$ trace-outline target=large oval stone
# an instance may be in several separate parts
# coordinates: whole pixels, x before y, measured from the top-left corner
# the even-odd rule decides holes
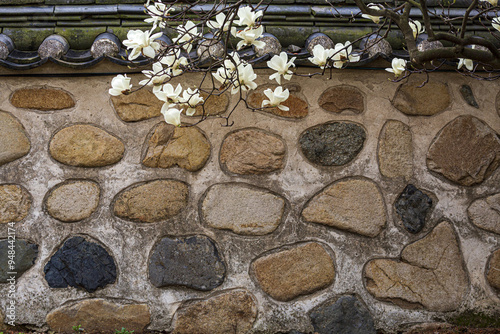
[[[55,218],[65,222],[75,222],[89,217],[95,210],[99,204],[100,188],[95,182],[89,181],[70,181],[68,182],[57,185],[49,194],[46,201],[47,210],[50,215]]]
[[[263,256],[254,261],[252,265],[257,280],[263,290],[273,298],[280,301],[289,301],[299,296],[309,294],[319,290],[325,288],[333,283],[335,276],[335,270],[333,260],[323,246],[315,242],[297,245],[289,249]]]
[[[155,117],[161,116],[161,109],[164,102],[159,100],[149,89],[143,88],[131,94],[115,96],[111,96],[111,100],[115,110],[119,118],[126,122],[132,122],[144,120]]]
[[[121,160],[124,152],[124,145],[121,140],[103,130],[91,125],[74,125],[65,128],[57,132],[50,141],[49,148],[49,152],[54,159],[66,165],[84,167],[100,167],[113,164]]]
[[[365,179],[343,179],[332,184],[313,197],[306,205],[302,212],[302,218],[306,221],[325,225],[370,237],[375,237],[381,232],[385,225],[387,219],[384,201],[381,193],[377,186],[373,181]]]
[[[193,116],[202,116],[204,110],[205,115],[219,115],[225,112],[229,105],[230,100],[228,94],[224,93],[219,95],[215,95],[219,93],[217,91],[213,93],[215,94],[210,95],[204,92],[201,92],[200,95],[204,100],[204,106],[198,106],[195,108],[195,112]]]
[[[263,235],[271,233],[277,228],[281,221],[285,208],[285,199],[272,193],[265,189],[256,188],[246,184],[218,184],[209,188],[203,200],[201,207],[203,221],[210,227],[218,229],[228,229],[238,234],[247,235]]]
[[[483,198],[478,199],[472,202],[468,209],[468,215],[472,223],[476,226],[485,230],[499,234],[500,234],[500,193],[499,193]]]
[[[346,85],[342,85],[340,86],[330,87],[323,92],[320,97],[318,101],[319,106],[327,111],[338,113],[340,113],[345,110],[350,110],[357,114],[358,114],[364,111],[364,96],[358,88]]]
[[[10,101],[12,105],[19,108],[32,109],[44,111],[59,110],[75,107],[75,102],[69,93],[61,89],[46,87],[33,87],[31,88],[24,88],[16,90],[12,95]]]
[[[211,290],[222,284],[225,278],[226,268],[224,263],[214,242],[209,238],[202,235],[174,239],[166,237],[161,240],[155,247],[152,252],[149,262],[149,278],[155,287],[179,286],[183,286],[204,291]]]
[[[32,203],[31,196],[24,188],[18,185],[8,184],[0,185],[0,223],[17,222],[22,220],[27,216]]]
[[[429,116],[434,115],[448,108],[451,100],[447,84],[435,81],[427,82],[423,87],[417,87],[421,85],[421,82],[411,82],[400,85],[396,93],[392,102],[397,109],[407,115],[414,116]]]
[[[392,178],[396,178],[400,177],[409,180],[413,173],[413,158],[412,135],[409,127],[405,124],[396,120],[389,120],[384,125],[379,136],[378,153],[379,166],[381,174],[386,177]]]
[[[316,164],[327,166],[338,166],[346,164],[353,160],[361,150],[364,142],[366,138],[366,134],[363,128],[357,124],[344,122],[335,122],[318,125],[308,129],[302,133],[299,139],[300,148],[307,159]]]
[[[6,112],[0,111],[0,166],[24,156],[29,152],[31,147],[30,142],[25,132],[23,125],[15,118],[10,114]]]
[[[500,137],[490,127],[475,117],[468,115],[466,116],[459,116],[446,125],[438,134],[431,144],[427,153],[427,165],[429,169],[444,176],[451,181],[464,186],[470,186],[478,184],[482,182],[492,174],[500,165]]]
[[[487,271],[487,280],[490,285],[500,293],[500,249],[499,249],[494,252],[493,253],[489,261],[489,263]]]
[[[15,277],[18,278],[35,264],[38,254],[38,245],[37,245],[26,240],[18,239],[14,240],[10,239],[0,240],[0,283],[9,283],[8,279],[11,275],[7,272],[16,272]],[[14,268],[10,268],[8,263],[12,258],[9,253],[9,250],[12,250],[12,246],[14,246],[15,255],[14,262]]]
[[[183,182],[172,180],[155,180],[144,183],[133,185],[119,193],[116,197],[113,209],[115,215],[124,219],[141,222],[151,223],[166,220],[173,217],[181,212],[187,204],[189,190],[187,185]]]
[[[223,168],[227,169],[231,173],[248,175],[257,174],[266,174],[283,168],[285,161],[285,156],[286,150],[284,141],[280,137],[258,129],[244,129],[232,133],[227,136],[222,144],[220,152],[220,162]]]
[[[306,117],[308,114],[308,104],[304,97],[300,92],[301,88],[298,84],[290,83],[283,83],[283,89],[288,89],[290,94],[288,99],[281,104],[289,108],[289,110],[285,111],[279,108],[267,108],[263,109],[264,112],[279,116],[286,118],[292,118],[297,119]],[[262,108],[262,102],[269,99],[263,92],[267,89],[271,89],[274,91],[278,85],[274,84],[266,84],[260,86],[249,94],[247,101],[250,107],[255,108]]]
[[[46,321],[51,330],[60,333],[75,333],[73,326],[80,325],[85,332],[90,333],[114,333],[119,329],[126,328],[129,332],[142,333],[150,322],[151,315],[148,305],[144,304],[122,304],[101,299],[89,299],[63,306],[51,311],[47,316]]]

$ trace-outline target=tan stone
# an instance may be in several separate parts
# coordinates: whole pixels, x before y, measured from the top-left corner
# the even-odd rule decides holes
[[[374,182],[366,179],[343,179],[332,184],[316,195],[307,203],[302,213],[303,219],[308,222],[318,223],[370,237],[375,237],[381,232],[385,225],[386,221],[386,213],[384,201],[382,195]]]
[[[54,159],[64,164],[73,166],[86,167],[100,167],[113,164],[121,160],[124,152],[124,145],[121,140],[103,130],[91,125],[74,125],[65,128],[56,133],[51,140],[49,146],[49,152]]]
[[[335,276],[335,270],[333,260],[326,250],[318,243],[312,242],[305,244],[301,244],[290,249],[281,251],[264,256],[255,260],[252,266],[257,280],[263,290],[273,298],[279,301],[289,301],[302,295],[306,295],[327,287],[333,283]]]
[[[31,147],[30,142],[21,123],[18,120],[8,113],[0,111],[0,166],[24,156],[29,152]]]
[[[246,291],[235,290],[218,295],[205,300],[196,300],[185,303],[177,310],[174,322],[174,329],[173,334],[243,334],[248,332],[252,327],[257,315],[257,306],[252,295]]]
[[[500,193],[499,193],[483,198],[478,199],[471,203],[468,209],[468,214],[470,219],[473,224],[480,228],[496,233],[500,234]]]
[[[161,116],[161,110],[163,103],[147,88],[143,88],[131,94],[115,96],[111,96],[111,100],[115,110],[120,119],[126,122],[132,122],[144,120],[159,116]]]
[[[490,260],[487,272],[487,279],[488,283],[500,293],[500,248],[493,253]]]
[[[229,99],[228,94],[224,93],[219,95],[214,94],[219,94],[217,91],[210,95],[204,92],[201,92],[200,95],[204,100],[205,102],[203,106],[197,106],[195,110],[196,110],[194,116],[203,116],[203,107],[205,111],[205,116],[210,115],[219,115],[224,113],[227,109],[229,105]]]
[[[299,85],[287,83],[282,85],[284,89],[288,89],[290,93],[289,98],[281,105],[288,107],[289,111],[284,111],[278,108],[268,108],[262,110],[264,111],[279,116],[289,118],[305,118],[308,114],[308,103],[300,92],[301,88]],[[255,108],[261,108],[263,100],[268,100],[263,91],[269,88],[273,90],[279,85],[273,84],[267,84],[260,86],[249,94],[247,101],[250,107]]]
[[[18,185],[3,184],[5,185],[0,185],[0,223],[16,222],[20,221],[26,217],[28,213],[32,203],[31,196],[25,189]]]
[[[407,180],[411,178],[413,171],[413,158],[412,135],[408,126],[399,121],[394,120],[390,120],[385,123],[382,129],[379,137],[378,152],[379,167],[382,175],[391,178],[395,178],[402,177]]]
[[[286,150],[284,141],[278,135],[269,134],[264,131],[256,129],[246,129],[231,133],[230,135],[226,137],[222,144],[220,152],[220,162],[222,166],[232,173],[249,175],[256,174],[265,174],[284,168]]]
[[[378,299],[390,301],[404,308],[425,308],[431,311],[439,311],[443,312],[455,310],[460,304],[468,289],[468,281],[457,239],[450,223],[444,222],[436,226],[433,231],[423,238],[409,245],[402,250],[401,261],[390,259],[377,259],[369,261],[365,267],[364,275],[368,292]]]
[[[145,183],[134,185],[124,190],[117,195],[114,205],[114,214],[120,217],[128,220],[151,223],[166,220],[178,214],[187,204],[189,190],[186,184],[182,182],[173,180],[153,180]]]
[[[427,154],[427,165],[429,169],[437,173],[441,174],[448,179],[461,185],[470,186],[481,183],[493,173],[500,165],[500,139],[496,133],[487,125],[475,117],[469,115],[465,116],[459,116],[447,124],[438,134],[431,144]]]
[[[340,113],[343,111],[348,110],[352,111],[357,114],[364,111],[364,96],[358,88],[346,85],[341,85],[328,88],[322,93],[318,101],[319,106],[327,111],[338,113]]]
[[[146,167],[161,168],[168,168],[176,166],[193,172],[202,168],[206,163],[210,155],[211,149],[209,141],[203,133],[196,127],[174,127],[163,122],[156,125],[150,138],[147,144],[147,148],[143,163]]]
[[[60,184],[51,191],[47,198],[46,204],[48,212],[51,216],[65,222],[75,222],[89,217],[95,210],[99,203],[100,190],[98,185],[96,183],[89,181],[71,181],[66,183]]]
[[[447,84],[432,80],[421,87],[417,87],[423,84],[419,81],[407,83],[400,85],[396,93],[392,102],[397,109],[405,114],[412,116],[429,116],[434,115],[448,108],[451,100]]]
[[[44,111],[67,109],[75,106],[75,102],[68,92],[61,89],[46,87],[38,87],[36,88],[24,88],[16,90],[12,95],[10,101],[12,105],[19,108],[32,109]]]
[[[85,333],[113,333],[118,329],[124,328],[135,333],[142,333],[150,322],[150,312],[149,307],[145,304],[129,304],[123,305],[101,299],[88,299],[69,305],[65,305],[50,312],[47,316],[46,321],[51,330],[60,333],[74,333],[73,326],[80,325]]]

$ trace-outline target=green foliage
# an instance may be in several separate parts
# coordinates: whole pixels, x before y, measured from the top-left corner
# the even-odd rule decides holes
[[[84,331],[84,329],[80,326],[82,325],[76,325],[78,326],[73,326],[72,328],[75,333],[79,333]]]
[[[135,331],[131,330],[133,331],[129,331],[125,328],[123,326],[121,330],[115,330],[115,334],[131,334]]]

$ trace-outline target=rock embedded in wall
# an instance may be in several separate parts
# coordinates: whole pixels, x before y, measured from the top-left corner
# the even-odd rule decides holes
[[[16,272],[15,277],[20,278],[22,274],[28,270],[34,265],[38,255],[38,245],[37,245],[26,240],[16,239],[14,243],[12,243],[13,239],[4,239],[0,241],[0,283],[8,283],[8,279],[11,275],[7,272]],[[12,250],[11,246],[14,246],[15,256],[14,260],[15,264],[15,268],[13,269],[8,266],[9,259],[9,250]]]
[[[298,84],[285,82],[282,78],[282,86],[284,90],[288,89],[290,94],[288,99],[281,104],[289,108],[289,110],[285,111],[276,107],[263,109],[262,111],[267,113],[286,118],[298,119],[306,117],[308,114],[308,104],[305,98],[301,92],[301,88]],[[262,108],[262,102],[269,99],[263,92],[267,89],[271,89],[274,91],[278,85],[276,84],[266,84],[260,86],[249,94],[247,100],[248,103],[251,108]]]
[[[114,214],[119,217],[128,220],[146,223],[151,223],[163,221],[171,218],[177,215],[186,207],[189,193],[189,188],[185,183],[175,180],[161,179],[135,184],[123,190],[116,196],[113,207]]]
[[[397,120],[388,120],[384,125],[380,133],[378,145],[378,157],[380,173],[385,177],[394,178],[403,178],[408,181],[413,176],[413,156],[412,135],[409,126]]]
[[[431,80],[421,87],[418,87],[423,83],[418,81],[401,84],[398,88],[393,99],[392,103],[396,109],[409,116],[432,116],[447,109],[451,101],[448,86],[441,82]]]
[[[147,87],[127,95],[111,96],[111,101],[117,114],[120,119],[126,122],[133,122],[140,121],[156,117],[161,116],[161,112],[160,112],[164,102],[159,100]]]
[[[477,199],[471,203],[467,210],[469,218],[474,225],[482,229],[499,234],[500,234],[500,192],[483,198]]]
[[[53,111],[71,108],[75,106],[75,101],[69,93],[61,89],[49,87],[32,87],[28,88],[22,88],[15,91],[11,96],[10,101],[12,105],[18,108],[30,109],[44,111]]]
[[[391,302],[403,308],[412,309],[424,308],[430,311],[445,312],[452,311],[458,308],[468,289],[468,279],[458,241],[451,224],[447,222],[442,222],[431,232],[423,238],[405,247],[401,254],[401,259],[375,259],[368,262],[364,269],[364,276],[368,292],[378,299]]]
[[[364,103],[364,96],[362,92],[357,88],[352,86],[344,85],[327,88],[319,98],[318,103],[320,107],[327,111],[336,113],[340,113],[347,110],[358,114],[363,112],[365,108]]]
[[[204,105],[197,106],[195,110],[194,116],[203,116],[203,109],[206,115],[219,115],[224,113],[227,109],[229,105],[229,97],[227,93],[223,93],[219,95],[218,91],[216,91],[211,95],[201,91],[200,95],[204,100]]]
[[[397,213],[401,219],[405,228],[411,233],[419,233],[424,228],[427,216],[432,206],[432,199],[412,184],[408,184],[400,195],[399,195],[394,204]]]
[[[462,85],[460,88],[460,92],[462,96],[466,103],[473,107],[478,108],[479,108],[479,106],[476,100],[472,91],[472,88],[468,85]]]
[[[30,151],[31,147],[30,141],[27,136],[23,125],[13,116],[9,113],[0,111],[0,166],[25,156]]]
[[[476,117],[468,115],[466,116],[459,116],[447,124],[437,135],[431,144],[427,153],[427,165],[430,170],[440,174],[449,180],[463,186],[471,186],[482,183],[486,179],[500,166],[500,137],[490,127]]]
[[[307,222],[322,224],[342,230],[359,234],[364,236],[375,237],[380,233],[386,224],[387,218],[383,197],[377,186],[373,181],[366,179],[349,178],[337,181],[327,187],[311,198],[302,211],[302,218]]]
[[[491,287],[493,287],[500,295],[500,249],[499,249],[495,251],[494,251],[488,263],[487,272],[487,280]]]
[[[255,277],[261,288],[269,295],[276,300],[285,302],[290,301],[300,296],[310,294],[329,286],[334,282],[335,276],[335,270],[334,261],[330,255],[321,244],[314,242],[304,244],[300,244],[289,246],[285,249],[261,256],[252,263],[252,269],[255,274]]]
[[[22,187],[18,185],[12,184],[2,184],[0,187],[0,224],[2,223],[17,222],[22,220],[28,215],[32,202],[31,196],[27,190]]]

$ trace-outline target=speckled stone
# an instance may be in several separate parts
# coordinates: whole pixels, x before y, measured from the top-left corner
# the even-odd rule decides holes
[[[203,106],[200,105],[196,107],[194,116],[202,116],[204,111],[206,115],[219,115],[225,113],[229,105],[230,100],[228,94],[224,93],[219,95],[218,96],[219,92],[215,91],[211,96],[204,92],[201,92],[200,95],[205,101]]]
[[[7,273],[10,272],[16,272],[15,277],[18,278],[35,264],[38,254],[38,245],[37,245],[26,240],[18,239],[15,240],[11,239],[0,240],[0,283],[9,283],[8,279],[12,276]],[[15,264],[13,268],[9,267],[8,260],[13,260]],[[13,259],[9,257],[9,252],[13,250],[15,253]],[[13,245],[15,249],[11,249]]]
[[[126,122],[133,122],[140,121],[156,117],[161,116],[161,109],[163,104],[148,88],[145,88],[128,95],[111,96],[111,100],[115,110],[119,118]]]
[[[15,91],[12,95],[10,100],[11,104],[18,108],[32,109],[36,110],[47,111],[67,109],[75,106],[75,102],[71,95],[64,90],[50,87],[34,87],[30,88],[22,88]]]
[[[418,50],[422,52],[430,50],[442,48],[443,46],[443,45],[440,41],[436,41],[430,42],[426,39],[424,40],[423,40],[419,43],[417,43],[417,46]]]
[[[494,251],[489,261],[487,269],[487,280],[491,287],[492,286],[499,294],[500,292],[500,249]]]
[[[102,39],[95,40],[91,47],[90,51],[93,58],[98,58],[102,56],[108,56],[115,57],[118,55],[119,51],[119,47],[115,42],[110,39],[106,38],[100,38]]]
[[[203,39],[199,44],[196,51],[199,58],[200,56],[200,61],[203,61],[209,58],[219,59],[223,58],[225,51],[224,44],[220,41],[207,39]]]
[[[0,186],[0,223],[18,222],[24,219],[28,214],[32,203],[31,196],[24,188],[18,185],[10,184],[4,184]]]
[[[358,114],[364,111],[364,96],[358,88],[352,86],[344,85],[327,88],[323,93],[322,93],[318,101],[318,103],[324,110],[336,113],[340,113],[346,110],[349,110],[357,114]]]
[[[404,227],[411,233],[419,233],[424,227],[428,213],[432,206],[432,199],[413,185],[408,184],[396,200],[394,205],[397,213],[402,220]]]
[[[500,192],[487,197],[478,199],[472,202],[467,211],[470,219],[473,224],[478,227],[494,233],[500,234]]]
[[[46,201],[47,211],[51,216],[64,222],[75,222],[89,217],[95,210],[99,204],[100,190],[99,186],[95,182],[89,181],[70,181],[58,185],[50,191]]]
[[[317,36],[313,38],[309,39],[308,38],[307,50],[309,54],[313,55],[313,50],[316,45],[320,45],[324,47],[326,49],[332,49],[336,46],[335,45],[331,38],[324,34],[317,34]]]
[[[409,126],[397,120],[388,120],[384,125],[380,133],[378,148],[378,156],[380,173],[384,176],[391,178],[403,178],[408,181],[413,176],[413,156],[412,135]]]
[[[271,35],[266,35],[262,37],[257,40],[264,42],[266,45],[262,48],[255,48],[257,57],[259,57],[263,56],[267,54],[276,55],[280,54],[282,49],[282,46],[280,42],[275,36]]]
[[[68,51],[69,45],[66,40],[45,39],[39,47],[38,49],[38,53],[41,59],[45,59],[46,58],[51,57],[55,59],[59,59]],[[62,41],[66,42],[65,45]]]
[[[10,51],[7,45],[4,43],[0,41],[0,59],[4,60],[7,59],[7,58],[10,53]]]
[[[283,89],[288,89],[290,93],[289,98],[281,104],[289,108],[289,111],[284,111],[278,108],[266,108],[261,111],[285,118],[299,119],[308,116],[308,104],[305,98],[301,92],[301,88],[298,84],[288,83],[284,79],[282,82]],[[268,99],[263,92],[267,89],[272,88],[273,92],[278,85],[274,84],[266,84],[258,87],[249,94],[247,100],[250,107],[255,108],[261,108],[263,100],[267,100]]]
[[[392,102],[395,107],[404,114],[411,116],[431,116],[447,109],[450,104],[451,99],[448,87],[446,84],[436,81],[431,81],[419,88],[421,81],[407,83],[400,85],[396,93]]]
[[[391,55],[393,50],[389,42],[385,39],[380,36],[375,36],[371,35],[367,40],[363,46],[364,48],[368,50],[368,53],[369,57],[373,57],[379,54],[381,54],[387,57]]]
[[[25,156],[30,151],[31,147],[30,141],[26,135],[23,125],[14,117],[9,113],[0,111],[0,166]]]

